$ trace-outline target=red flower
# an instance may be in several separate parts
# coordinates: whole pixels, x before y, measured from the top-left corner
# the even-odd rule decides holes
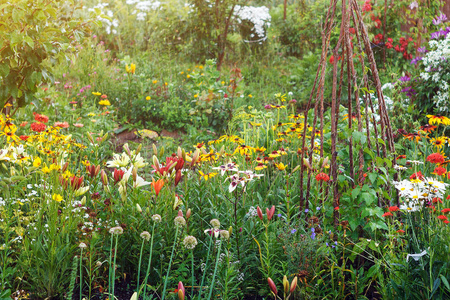
[[[331,55],[329,60],[330,64],[333,64],[335,59],[334,60],[334,56],[332,55]]]
[[[270,221],[272,218],[274,214],[275,210],[275,206],[273,205],[270,210],[267,208],[266,207],[266,212],[268,220]]]
[[[399,45],[397,45],[394,47],[395,51],[400,52],[401,52],[401,49]]]
[[[42,132],[46,130],[46,125],[43,123],[37,122],[35,122],[30,125],[31,130],[37,132]]]
[[[439,167],[435,168],[435,169],[432,174],[435,174],[440,176],[445,175],[446,171],[446,169],[442,167]]]
[[[433,203],[437,203],[438,202],[442,204],[443,203],[441,199],[437,197],[434,197],[432,200]]]
[[[446,198],[446,200],[450,200],[450,196],[449,194]]]
[[[333,209],[338,210],[339,210],[339,207],[336,207]]]
[[[389,43],[392,43],[393,41],[393,39],[391,38],[389,38],[387,39]]]
[[[446,220],[442,221],[446,224],[450,223],[448,220]]]
[[[123,177],[125,172],[124,171],[119,169],[120,170],[114,169],[113,176],[115,183],[115,184],[122,180]]]
[[[441,210],[442,213],[446,213],[450,212],[450,208],[443,208],[445,209]]]
[[[385,44],[388,49],[394,48],[393,47],[392,43],[388,42]]]
[[[394,212],[398,211],[399,209],[399,207],[397,206],[391,206],[390,208],[389,206],[389,211]]]
[[[320,173],[316,175],[316,180],[319,181],[323,181],[328,182],[330,179],[328,175],[324,173]]]
[[[20,139],[24,141],[26,141],[29,137],[30,136],[22,135],[18,137],[20,138]]]
[[[421,171],[419,171],[415,173],[410,176],[409,179],[412,180],[418,179],[423,180],[424,178],[423,173],[422,175]]]
[[[406,155],[400,155],[399,156],[398,155],[396,159],[398,160],[401,159],[405,159],[406,157]]]
[[[435,164],[442,163],[445,161],[444,157],[439,153],[432,153],[434,154],[430,154],[427,158],[427,162],[428,161]]]
[[[399,233],[405,233],[405,231],[400,229],[395,232]]]
[[[49,121],[49,117],[44,115],[39,114],[35,113],[37,114],[34,114],[34,119],[39,122],[47,123]]]
[[[350,29],[349,27],[349,31],[351,34],[355,34],[356,32],[356,31],[352,26]]]
[[[448,220],[446,216],[444,215],[439,215],[437,218],[441,220]]]
[[[390,212],[387,212],[383,214],[382,217],[390,217],[394,215]]]

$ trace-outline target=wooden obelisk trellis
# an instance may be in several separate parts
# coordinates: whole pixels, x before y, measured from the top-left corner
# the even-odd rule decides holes
[[[357,120],[357,131],[363,132],[363,122],[361,114],[360,93],[362,87],[367,87],[362,97],[365,108],[375,112],[370,95],[366,92],[370,90],[367,72],[365,72],[364,58],[359,54],[359,60],[364,74],[362,80],[358,80],[353,61],[353,51],[350,36],[350,21],[352,21],[356,37],[356,46],[360,53],[365,53],[370,67],[372,78],[372,84],[375,88],[378,99],[378,109],[379,121],[377,121],[367,113],[364,114],[365,129],[367,137],[367,148],[375,150],[378,156],[389,157],[389,154],[395,151],[392,130],[386,108],[376,64],[366,28],[363,22],[360,8],[356,0],[342,0],[342,16],[339,40],[332,51],[334,58],[341,56],[341,60],[336,59],[332,62],[333,72],[331,108],[331,156],[330,173],[332,181],[331,192],[327,189],[327,195],[332,195],[333,207],[339,207],[339,194],[337,179],[338,171],[336,146],[337,142],[337,128],[339,117],[339,110],[343,85],[344,73],[346,73],[348,98],[346,103],[348,110],[348,125],[350,129],[354,128],[353,115]],[[304,161],[306,152],[308,152],[309,165],[312,165],[314,146],[314,136],[319,118],[320,144],[320,156],[323,157],[323,143],[325,74],[327,63],[327,55],[330,45],[330,36],[335,23],[337,0],[331,0],[327,14],[322,35],[322,52],[313,87],[304,114],[304,120],[305,124],[303,132],[302,149],[302,157],[300,161]],[[362,148],[358,153],[353,153],[352,136],[348,139],[349,151],[349,174],[353,181],[353,187],[364,181],[364,161]],[[300,212],[308,208],[311,184],[312,171],[308,170],[305,190],[303,180],[306,168],[302,162],[300,176]],[[306,138],[308,119],[308,114],[314,97],[314,115],[312,125],[311,145],[306,145]],[[334,221],[336,227],[339,222],[339,211],[334,209]],[[374,136],[372,140],[369,123],[374,127]],[[380,138],[386,143],[378,143]],[[338,73],[338,65],[340,61],[340,70]],[[357,174],[355,174],[355,164],[357,168]],[[383,204],[379,200],[379,205]]]

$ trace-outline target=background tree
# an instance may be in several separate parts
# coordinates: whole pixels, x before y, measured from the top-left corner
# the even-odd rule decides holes
[[[82,7],[82,2],[72,0],[63,2],[50,0],[19,0],[6,3],[0,5],[0,92],[0,108],[4,108],[7,103],[20,107],[29,103],[34,99],[34,95],[41,82],[51,80],[50,66],[56,61],[60,63],[65,60],[67,51],[74,51],[74,43],[80,39],[89,29],[90,22],[96,22],[85,19],[79,11]]]

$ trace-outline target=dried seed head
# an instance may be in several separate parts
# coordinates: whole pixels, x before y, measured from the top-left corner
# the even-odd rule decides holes
[[[162,220],[161,216],[159,214],[155,214],[152,216],[152,220],[156,223],[160,223]]]
[[[220,221],[216,219],[212,219],[210,222],[210,223],[213,227],[214,229],[218,230],[220,227]]]
[[[140,235],[140,237],[144,239],[145,240],[149,241],[151,237],[150,233],[147,231],[143,231]]]
[[[175,226],[180,227],[184,227],[186,225],[186,221],[184,217],[180,216],[177,216],[174,220]]]
[[[183,244],[185,248],[191,250],[195,248],[198,243],[196,238],[193,236],[186,236],[183,241]]]

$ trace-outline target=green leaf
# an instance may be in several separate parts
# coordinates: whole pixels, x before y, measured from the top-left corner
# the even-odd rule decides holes
[[[1,63],[0,66],[0,77],[6,77],[9,73],[10,69],[7,63]]]
[[[447,289],[448,290],[450,291],[450,286],[448,280],[441,274],[440,273],[440,277],[443,283]]]
[[[360,187],[356,187],[356,188],[352,190],[351,195],[352,193],[352,198],[355,199],[357,198],[360,193]]]
[[[34,42],[29,36],[25,36],[24,39],[25,42],[32,48],[34,48]]]

